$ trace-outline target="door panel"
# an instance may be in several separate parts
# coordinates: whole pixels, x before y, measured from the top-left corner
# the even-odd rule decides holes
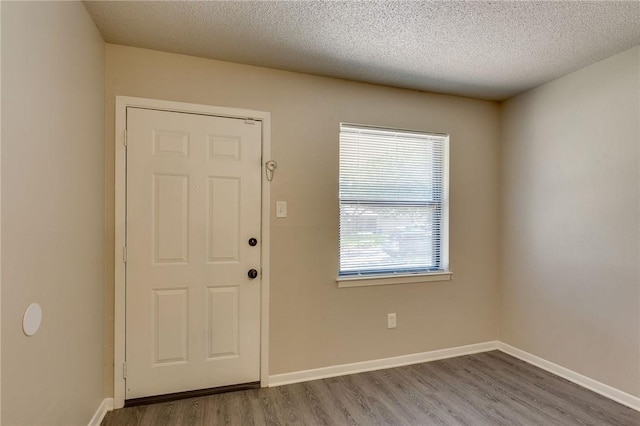
[[[209,288],[208,301],[208,331],[207,335],[209,352],[207,357],[211,358],[229,356],[238,357],[239,326],[239,312],[238,308],[239,296],[237,287],[213,287]]]
[[[210,227],[208,242],[208,261],[212,263],[229,262],[240,262],[239,248],[240,238],[240,212],[241,190],[240,179],[236,178],[212,177],[209,181],[209,197],[207,222]],[[224,204],[219,203],[221,199],[227,200]]]
[[[247,243],[250,238],[260,238],[261,208],[261,123],[238,119],[134,108],[127,109],[127,245],[126,284],[126,399],[258,381],[260,370],[260,276],[251,280],[246,273],[251,269],[260,270],[260,244],[253,247]]]
[[[187,362],[187,357],[188,301],[188,287],[183,289],[167,290],[153,290],[154,295],[153,318],[153,340],[155,343],[154,350],[153,365],[158,365],[170,363],[177,363]]]
[[[154,258],[154,263],[189,263],[187,257],[189,238],[188,232],[189,206],[188,194],[189,180],[187,175],[169,175],[155,174],[154,178],[153,193],[153,216],[154,230],[153,234]]]

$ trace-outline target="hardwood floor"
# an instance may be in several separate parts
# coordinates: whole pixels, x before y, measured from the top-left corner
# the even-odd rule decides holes
[[[116,410],[107,414],[102,425],[336,425],[592,425],[596,426],[611,425],[640,426],[640,413],[538,368],[498,351],[484,353],[415,365],[270,388],[249,390]]]

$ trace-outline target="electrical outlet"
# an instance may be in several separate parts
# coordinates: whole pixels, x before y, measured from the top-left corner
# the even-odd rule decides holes
[[[388,327],[389,329],[394,328],[396,328],[396,313],[389,313],[388,316]]]

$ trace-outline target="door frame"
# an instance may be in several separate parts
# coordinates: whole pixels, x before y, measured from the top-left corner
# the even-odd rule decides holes
[[[124,365],[126,357],[126,311],[125,307],[126,297],[126,274],[124,261],[126,237],[126,133],[126,107],[135,107],[185,113],[191,113],[229,118],[251,119],[262,122],[262,166],[271,159],[271,116],[269,112],[142,98],[122,96],[116,96],[115,117],[115,232],[114,317],[114,406],[121,409],[124,405],[125,397]],[[261,242],[261,279],[260,352],[260,380],[262,388],[268,386],[269,323],[270,255],[270,183],[261,169]]]

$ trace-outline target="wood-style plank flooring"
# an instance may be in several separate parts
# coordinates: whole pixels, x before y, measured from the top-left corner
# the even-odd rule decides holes
[[[152,405],[125,408],[108,413],[103,422],[103,426],[148,425],[444,425],[592,425],[596,426],[613,425],[640,426],[640,413],[538,368],[498,351],[484,353],[414,365],[277,387],[234,392]]]

